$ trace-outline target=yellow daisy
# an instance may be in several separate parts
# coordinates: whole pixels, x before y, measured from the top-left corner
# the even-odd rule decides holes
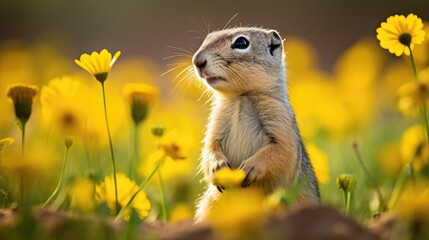
[[[64,134],[73,134],[84,128],[85,120],[85,115],[83,111],[77,103],[77,92],[80,86],[80,82],[69,76],[65,76],[51,79],[47,85],[42,88],[40,97],[42,112],[49,125],[50,123],[54,129]]]
[[[429,68],[421,71],[417,80],[417,81],[408,82],[404,84],[398,89],[398,93],[399,97],[398,106],[399,110],[405,114],[410,116],[417,115],[419,107],[429,102]]]
[[[415,221],[429,222],[429,203],[428,205],[429,197],[429,187],[427,182],[419,181],[413,184],[409,184],[405,185],[403,192],[399,198],[398,201],[393,210],[395,212],[402,217],[401,219],[412,222]]]
[[[90,55],[85,53],[80,56],[80,60],[75,59],[75,63],[95,77],[99,82],[103,83],[107,78],[109,72],[110,72],[111,68],[115,62],[122,53],[118,50],[112,58],[112,54],[107,50],[107,49],[103,49],[100,53],[94,52]]]
[[[385,49],[389,50],[389,52],[397,56],[401,56],[403,53],[408,56],[413,48],[415,44],[420,44],[423,42],[425,35],[423,28],[423,24],[422,20],[415,15],[410,13],[407,17],[400,15],[396,15],[388,17],[386,22],[381,23],[381,27],[377,28],[377,37],[380,41],[380,46]]]
[[[174,160],[182,160],[187,158],[189,154],[190,142],[191,139],[182,134],[176,129],[172,129],[174,130],[169,131],[165,134],[162,137],[159,144],[161,149],[165,151],[165,155],[170,158]]]
[[[218,237],[214,239],[253,239],[258,236],[264,223],[267,221],[268,215],[267,208],[265,204],[265,199],[263,193],[255,189],[250,188],[244,189],[239,188],[224,192],[216,203],[215,207],[209,212],[208,219],[208,223],[213,229],[215,233]]]
[[[192,206],[188,205],[190,204],[182,203],[178,203],[173,209],[171,213],[170,221],[171,223],[178,222],[189,219],[192,219],[193,215],[194,215],[193,212]]]
[[[120,207],[124,207],[131,199],[135,193],[139,191],[138,193],[133,200],[129,208],[125,212],[123,216],[127,221],[130,216],[130,212],[131,208],[136,211],[141,219],[143,219],[148,216],[151,205],[144,191],[140,189],[138,185],[124,174],[122,173],[117,173],[118,195],[118,203]],[[107,176],[102,183],[98,184],[95,189],[96,195],[96,200],[100,203],[106,202],[107,206],[112,210],[112,213],[115,213],[116,209],[115,202],[115,188],[113,176]]]
[[[401,139],[400,154],[402,160],[404,164],[412,163],[416,170],[420,170],[422,167],[428,163],[429,150],[426,143],[426,137],[425,130],[424,126],[420,125],[421,124],[417,124],[412,126],[405,130],[403,134]]]
[[[91,178],[85,177],[80,177],[73,182],[68,190],[68,194],[70,198],[70,207],[79,211],[84,212],[89,212],[93,211],[96,207],[95,194],[95,182]]]

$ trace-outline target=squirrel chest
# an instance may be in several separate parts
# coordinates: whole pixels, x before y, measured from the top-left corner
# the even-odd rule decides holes
[[[270,139],[266,133],[263,124],[260,119],[258,110],[255,102],[247,96],[241,96],[233,100],[224,103],[222,108],[222,119],[218,119],[223,123],[220,127],[221,133],[220,146],[232,167],[238,168],[242,162],[256,153],[261,148],[270,143]]]

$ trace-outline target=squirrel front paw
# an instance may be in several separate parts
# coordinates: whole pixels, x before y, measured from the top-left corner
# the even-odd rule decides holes
[[[243,161],[239,168],[240,169],[242,170],[247,174],[242,183],[242,188],[248,187],[254,183],[255,182],[261,179],[265,176],[266,171],[264,166],[260,162],[253,159],[250,159]]]
[[[230,164],[227,161],[223,160],[218,160],[213,162],[212,162],[210,166],[210,170],[209,174],[210,182],[214,183],[213,182],[214,180],[214,176],[217,171],[224,167],[227,167],[232,168]],[[222,193],[224,189],[224,187],[220,185],[216,185],[218,191]]]
[[[232,168],[230,164],[227,161],[223,160],[216,160],[218,161],[213,161],[210,166],[210,173],[212,178],[214,174],[214,173],[218,171],[220,169],[224,167],[227,167]]]

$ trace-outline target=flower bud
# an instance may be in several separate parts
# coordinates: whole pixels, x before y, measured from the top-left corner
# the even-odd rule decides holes
[[[152,125],[151,131],[152,135],[156,137],[162,137],[164,135],[165,131],[166,130],[164,125],[160,124],[158,124],[153,126]]]
[[[72,146],[74,141],[73,142],[73,138],[70,136],[69,136],[65,138],[65,145],[67,149],[71,147]]]
[[[338,187],[344,191],[347,192],[353,192],[356,187],[357,182],[356,181],[354,176],[350,174],[343,174],[339,175],[336,181]]]
[[[16,85],[10,86],[7,92],[7,97],[13,102],[14,106],[15,114],[18,120],[20,120],[21,124],[25,124],[31,116],[32,110],[32,106],[34,98],[38,92],[37,86],[29,85],[20,84]]]
[[[137,125],[144,121],[147,118],[150,107],[155,103],[159,95],[159,91],[157,88],[144,84],[136,83],[134,84],[126,84],[123,90],[124,94],[129,98],[131,109],[131,115],[135,125]]]

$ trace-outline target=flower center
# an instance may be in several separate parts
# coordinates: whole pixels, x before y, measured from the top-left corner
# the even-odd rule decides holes
[[[404,33],[400,35],[399,38],[399,42],[404,45],[406,46],[410,46],[412,38],[412,36],[408,33]]]
[[[102,73],[97,73],[93,75],[100,83],[105,83],[103,82],[107,79],[108,73],[109,72],[100,72]]]
[[[420,96],[422,99],[422,101],[426,101],[427,97],[428,99],[429,90],[427,85],[423,84],[420,83],[418,86],[418,92]]]
[[[76,121],[75,117],[72,113],[66,112],[62,117],[62,124],[63,128],[67,129],[71,129],[72,128],[76,125]]]

